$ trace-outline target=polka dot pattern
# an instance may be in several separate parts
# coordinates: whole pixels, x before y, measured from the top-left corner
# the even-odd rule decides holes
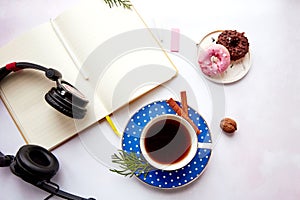
[[[180,169],[172,171],[156,170],[151,171],[147,175],[141,174],[138,178],[142,181],[152,186],[160,188],[175,188],[183,186],[191,182],[201,175],[201,174],[207,165],[211,155],[211,150],[199,148],[195,156],[188,165]],[[132,116],[127,125],[124,131],[122,142],[122,147],[124,151],[129,152],[135,152],[137,155],[141,155],[140,143],[140,136],[143,129],[148,122],[152,119],[160,115],[167,114],[176,114],[166,101],[157,101],[147,105],[139,110]],[[205,121],[196,111],[189,107],[188,112],[189,116],[198,127],[201,133],[198,136],[198,142],[205,143],[211,143],[211,138],[210,134],[209,129]],[[179,105],[181,104],[177,102]]]

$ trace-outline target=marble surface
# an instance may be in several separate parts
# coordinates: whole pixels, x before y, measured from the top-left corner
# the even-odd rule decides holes
[[[224,86],[226,115],[235,118],[238,124],[238,132],[232,137],[221,134],[214,148],[212,157],[205,173],[191,185],[177,190],[160,190],[149,187],[134,178],[126,178],[112,173],[88,151],[81,137],[76,137],[53,151],[60,161],[60,170],[53,180],[63,189],[85,197],[93,197],[104,200],[109,199],[147,200],[154,199],[169,200],[173,199],[246,200],[255,199],[260,200],[273,199],[297,200],[300,196],[300,191],[298,187],[300,183],[300,117],[299,113],[300,105],[300,73],[298,52],[300,47],[300,25],[299,16],[300,2],[296,0],[250,0],[177,1],[165,0],[140,1],[134,0],[134,5],[152,27],[168,29],[174,28],[180,28],[181,33],[192,39],[197,43],[206,34],[211,31],[221,29],[235,29],[246,32],[250,41],[252,57],[252,66],[247,76],[238,82]],[[64,10],[77,2],[77,0],[29,0],[12,1],[4,0],[0,2],[0,47],[26,31],[56,16]],[[13,200],[26,199],[44,199],[48,194],[24,182],[10,173],[9,168],[1,168],[0,173],[1,186],[0,191],[1,199]],[[0,144],[2,152],[14,154],[24,142],[1,101],[0,103]]]

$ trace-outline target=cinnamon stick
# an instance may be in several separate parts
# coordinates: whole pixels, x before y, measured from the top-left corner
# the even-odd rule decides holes
[[[189,119],[188,113],[183,112],[183,111],[179,105],[171,98],[168,100],[167,101],[167,102],[174,111],[180,116],[181,116],[190,123],[197,134],[200,134],[200,130],[198,128],[190,118]]]
[[[179,94],[181,94],[181,101],[182,109],[184,113],[188,114],[188,109],[187,98],[186,91],[183,91]]]

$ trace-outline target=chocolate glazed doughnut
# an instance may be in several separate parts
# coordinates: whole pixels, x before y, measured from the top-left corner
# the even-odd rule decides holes
[[[225,30],[219,35],[216,43],[225,46],[228,50],[229,51],[231,60],[234,61],[238,60],[241,58],[242,58],[248,53],[249,49],[249,45],[247,37],[244,36],[244,32],[241,33],[236,31],[237,30]]]

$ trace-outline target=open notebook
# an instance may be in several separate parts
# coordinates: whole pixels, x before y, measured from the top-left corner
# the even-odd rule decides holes
[[[26,142],[41,145],[50,150],[109,114],[152,89],[176,76],[177,70],[168,57],[165,51],[161,49],[159,44],[140,16],[135,9],[127,10],[120,7],[110,8],[101,0],[85,0],[49,22],[41,25],[19,37],[0,49],[0,62],[2,66],[11,62],[30,62],[59,70],[63,74],[63,79],[73,84],[90,99],[87,116],[82,120],[74,120],[59,113],[45,102],[44,95],[56,84],[46,79],[42,72],[32,70],[24,70],[10,75],[2,81],[0,87],[1,97]],[[125,46],[133,43],[132,47]],[[146,48],[147,44],[152,48]]]

